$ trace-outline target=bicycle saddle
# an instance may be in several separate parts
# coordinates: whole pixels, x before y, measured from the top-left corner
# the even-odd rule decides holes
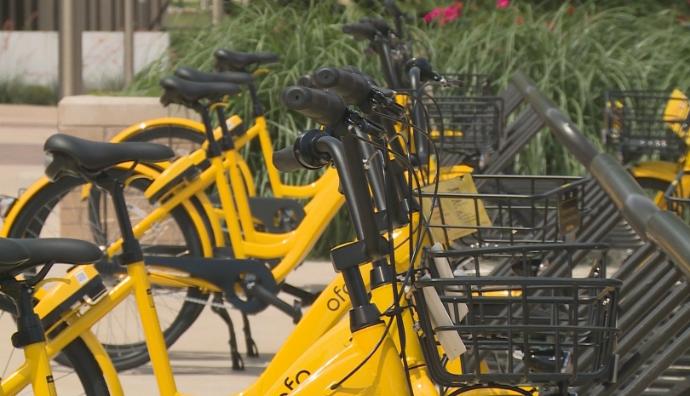
[[[253,77],[251,74],[242,72],[227,71],[219,73],[213,73],[205,72],[189,67],[181,67],[175,70],[175,76],[193,82],[212,83],[216,83],[247,84],[253,82]]]
[[[220,69],[224,70],[243,71],[250,65],[257,65],[277,62],[280,57],[276,54],[266,52],[256,53],[246,53],[227,50],[223,49],[220,49],[214,52],[214,56]]]
[[[82,264],[94,262],[102,257],[102,251],[94,244],[84,241],[66,238],[24,239],[0,238],[0,276],[13,276],[30,268],[50,262],[56,262],[70,264]]]
[[[161,103],[165,106],[171,103],[185,105],[197,102],[202,99],[207,99],[213,101],[219,100],[226,95],[233,95],[239,93],[242,89],[238,85],[225,82],[199,82],[186,80],[175,76],[170,76],[162,79],[159,84],[164,88],[164,92],[160,99]]]
[[[105,170],[123,162],[133,161],[142,162],[159,162],[174,157],[174,153],[171,148],[159,144],[140,142],[106,143],[87,140],[64,134],[55,134],[48,138],[44,145],[44,151],[53,157],[46,167],[45,173],[51,180],[55,180],[64,173],[79,176],[78,168],[92,172]]]

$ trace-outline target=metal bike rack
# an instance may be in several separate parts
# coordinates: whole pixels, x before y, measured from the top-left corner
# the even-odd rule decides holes
[[[690,277],[690,227],[674,214],[663,211],[652,202],[623,166],[608,154],[600,153],[583,135],[567,116],[536,88],[535,84],[523,74],[519,72],[512,77],[511,85],[518,89],[530,111],[537,115],[560,142],[582,163],[605,194],[598,194],[600,205],[587,228],[580,231],[578,241],[603,241],[621,220],[626,221],[645,243],[632,250],[612,276],[623,281],[620,296],[619,332],[617,345],[618,363],[617,378],[610,383],[583,386],[578,389],[580,394],[604,395],[617,394],[682,395],[690,392],[690,310],[688,281]]]

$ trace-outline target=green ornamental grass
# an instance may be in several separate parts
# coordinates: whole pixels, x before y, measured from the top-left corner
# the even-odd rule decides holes
[[[442,26],[424,24],[419,17],[407,24],[415,42],[415,54],[429,58],[440,71],[487,73],[492,76],[497,90],[505,87],[511,74],[520,69],[536,81],[545,94],[553,99],[585,133],[598,143],[602,124],[603,92],[608,89],[690,88],[690,31],[682,22],[681,12],[663,3],[645,1],[633,6],[621,1],[607,2],[590,1],[536,4],[525,1],[514,1],[508,9],[496,10],[492,1],[466,2],[461,18]],[[236,6],[218,27],[173,31],[171,52],[165,60],[138,74],[134,83],[126,89],[125,94],[159,95],[158,80],[178,66],[185,65],[211,70],[213,66],[212,52],[222,47],[245,51],[272,51],[281,54],[282,62],[271,67],[271,73],[259,80],[259,93],[266,107],[275,147],[280,148],[289,145],[300,131],[313,125],[298,114],[286,110],[279,101],[282,88],[294,83],[298,77],[321,66],[354,65],[382,81],[377,59],[365,50],[367,46],[341,33],[340,26],[372,12],[364,1],[343,8],[334,1],[282,2],[253,0],[246,6]],[[517,168],[520,172],[575,174],[583,169],[544,131],[519,155]],[[341,214],[329,229],[318,252],[351,236],[345,217]],[[232,102],[230,110],[248,117],[248,98],[244,96]],[[284,176],[292,182],[302,183],[315,178],[314,172],[299,172]],[[259,166],[258,153],[250,148],[246,154],[255,166]],[[418,9],[420,2],[408,1],[401,5],[409,11]],[[265,186],[265,174],[257,172],[257,185]]]

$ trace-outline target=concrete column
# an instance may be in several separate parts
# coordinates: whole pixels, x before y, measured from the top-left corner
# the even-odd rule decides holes
[[[223,0],[211,0],[213,1],[212,6],[212,21],[213,25],[218,25],[221,21],[224,13],[223,6]]]
[[[125,85],[129,85],[133,81],[134,73],[134,6],[135,8],[134,0],[125,0],[124,13],[124,79]]]
[[[63,0],[61,3],[60,16],[59,47],[59,81],[60,97],[75,95],[81,93],[82,89],[82,51],[81,28],[82,24],[78,22],[77,17],[76,0]]]

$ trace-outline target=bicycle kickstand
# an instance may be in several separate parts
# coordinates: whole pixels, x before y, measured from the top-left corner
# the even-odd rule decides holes
[[[228,328],[230,337],[229,343],[231,352],[232,370],[244,370],[245,366],[241,355],[238,350],[237,340],[233,322],[227,310],[224,306],[223,297],[221,293],[214,293],[213,300],[211,307],[213,312],[217,314],[226,324]]]
[[[252,337],[249,319],[247,314],[244,312],[242,312],[243,324],[243,330],[245,338],[246,348],[248,358],[249,357],[258,357],[259,353],[258,348],[256,343]]]

